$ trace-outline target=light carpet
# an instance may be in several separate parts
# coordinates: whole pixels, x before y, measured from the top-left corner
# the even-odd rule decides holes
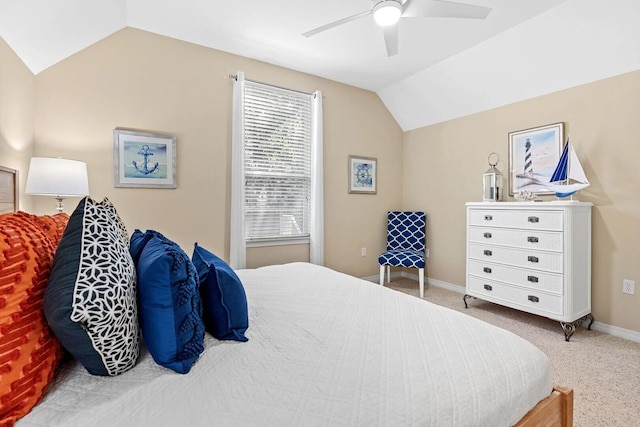
[[[467,314],[510,331],[524,338],[546,353],[551,362],[555,384],[573,388],[574,392],[574,426],[580,427],[615,426],[640,426],[640,344],[604,333],[579,327],[569,342],[566,342],[559,322],[477,299],[468,299],[469,309],[464,309],[463,294],[433,286],[425,286],[425,299],[429,301]],[[418,284],[413,280],[402,278],[393,280],[387,287],[418,297]]]

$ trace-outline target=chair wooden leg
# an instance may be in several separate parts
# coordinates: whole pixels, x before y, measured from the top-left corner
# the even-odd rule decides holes
[[[384,265],[380,265],[380,286],[384,286],[384,275],[385,267]]]
[[[424,298],[424,268],[419,268],[419,286],[420,298]]]
[[[387,276],[387,283],[390,283],[391,282],[390,271],[391,273],[390,266],[391,265],[388,265],[386,266]]]

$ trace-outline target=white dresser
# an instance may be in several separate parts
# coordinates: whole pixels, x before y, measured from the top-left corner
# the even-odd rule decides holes
[[[559,321],[568,342],[576,327],[588,318],[590,327],[593,320],[591,313],[591,203],[554,201],[550,202],[517,202],[467,203],[467,254],[465,307],[469,297],[478,298]]]

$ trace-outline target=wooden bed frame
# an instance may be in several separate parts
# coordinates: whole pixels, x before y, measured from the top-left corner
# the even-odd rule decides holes
[[[2,166],[0,166],[0,214],[10,212],[18,211],[18,171],[14,169]]]
[[[557,427],[555,426],[569,427],[573,426],[573,390],[565,387],[555,386],[551,394],[539,403],[526,414],[516,425],[518,427]]]

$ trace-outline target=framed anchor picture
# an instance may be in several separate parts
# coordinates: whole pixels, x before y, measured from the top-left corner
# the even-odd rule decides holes
[[[142,188],[176,188],[176,136],[127,130],[118,128],[113,131],[114,149],[114,187]]]

